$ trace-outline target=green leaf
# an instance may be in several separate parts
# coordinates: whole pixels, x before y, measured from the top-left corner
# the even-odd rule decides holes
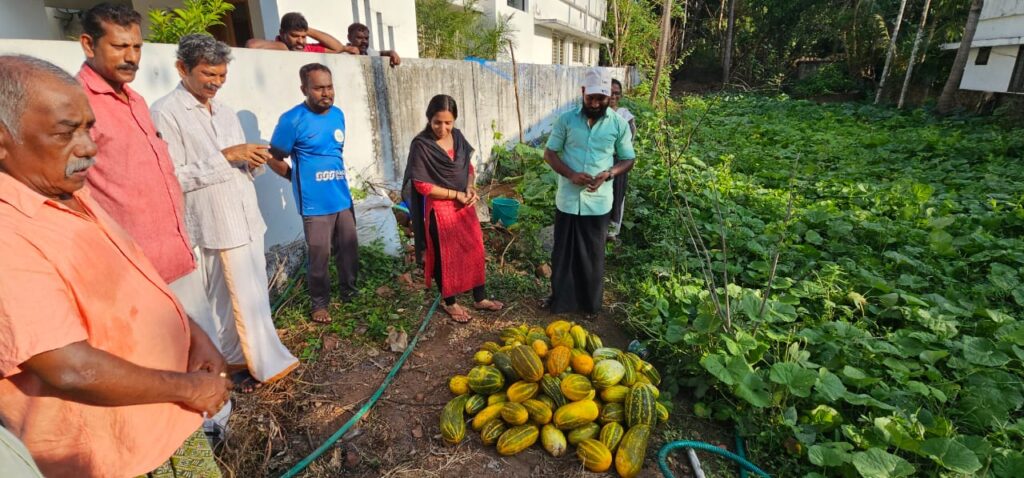
[[[1006,291],[1013,291],[1020,283],[1017,270],[1009,266],[999,263],[992,263],[990,272],[988,276],[991,283],[997,287]]]
[[[814,230],[808,230],[805,234],[805,239],[808,243],[816,245],[820,245],[824,242],[820,234]]]
[[[872,448],[864,452],[853,453],[852,463],[863,478],[896,478],[914,475],[916,470],[913,465],[902,458],[891,454],[879,448]]]
[[[977,365],[997,367],[1004,365],[1010,360],[1009,356],[997,349],[995,343],[990,339],[975,337],[965,337],[963,341],[963,350],[964,358],[970,362]]]
[[[854,448],[852,444],[845,442],[833,442],[817,445],[813,445],[808,448],[808,457],[812,464],[825,467],[834,467],[841,466],[851,461],[852,457],[849,452]]]
[[[979,470],[982,466],[977,457],[972,451],[962,444],[948,438],[932,438],[925,441],[921,447],[921,451],[945,468],[960,473],[969,474]]]
[[[736,389],[736,395],[758,408],[765,408],[771,406],[771,397],[767,390],[766,385],[759,375],[755,373],[750,373],[742,378]]]
[[[953,236],[946,231],[937,229],[932,231],[929,235],[929,245],[934,252],[943,255],[951,255],[955,253],[955,249],[953,246]]]
[[[822,367],[819,371],[818,377],[814,387],[815,391],[828,401],[835,401],[844,396],[847,390],[841,379],[836,375],[832,373],[826,368]]]
[[[700,362],[703,367],[716,378],[727,385],[736,385],[736,378],[726,369],[724,356],[717,354],[712,354],[703,358]]]
[[[816,383],[817,375],[811,370],[807,369],[796,363],[785,362],[773,364],[770,371],[769,378],[772,382],[785,385],[791,394],[798,397],[806,397],[810,396],[811,388]]]

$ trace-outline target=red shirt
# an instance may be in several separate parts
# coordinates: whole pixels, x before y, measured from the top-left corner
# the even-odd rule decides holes
[[[77,75],[78,81],[82,84],[97,121],[91,134],[98,147],[97,162],[87,175],[87,183],[93,197],[135,240],[163,279],[169,283],[191,272],[195,267],[191,246],[183,220],[183,194],[174,172],[167,145],[157,134],[144,98],[126,85],[122,88],[129,98],[127,102],[97,73],[84,63]]]
[[[325,47],[318,43],[306,43],[304,47],[304,52],[322,53],[326,53],[327,51]],[[276,41],[284,43],[279,35],[275,38],[275,42]]]

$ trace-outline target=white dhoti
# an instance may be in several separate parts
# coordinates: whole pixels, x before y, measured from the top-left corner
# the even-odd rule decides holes
[[[273,322],[269,298],[263,242],[261,237],[246,245],[230,249],[203,249],[199,261],[199,266],[205,273],[205,287],[222,353],[231,368],[245,367],[256,380],[265,383],[272,382],[286,375],[297,367],[299,362],[281,342]]]

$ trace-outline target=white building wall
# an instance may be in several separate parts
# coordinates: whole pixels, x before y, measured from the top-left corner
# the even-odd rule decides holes
[[[537,19],[561,21],[573,28],[600,37],[607,6],[606,0],[526,0],[527,7],[525,11],[509,6],[507,0],[482,0],[476,4],[491,25],[512,14],[510,23],[514,31],[516,60],[521,63],[552,64],[552,36],[563,38],[565,42],[563,64],[577,66],[597,65],[589,54],[589,50],[598,46],[589,39],[585,39],[571,32],[555,31],[535,23]],[[573,62],[574,41],[582,44],[583,54],[580,62]],[[508,54],[501,54],[498,59],[502,61],[510,61]],[[462,5],[464,0],[450,0],[454,5]]]
[[[1020,46],[1015,44],[1010,46],[992,47],[987,64],[983,65],[976,65],[975,62],[979,51],[978,47],[972,49],[959,88],[967,90],[997,92],[1006,92],[1010,81]]]
[[[0,0],[0,38],[43,39],[51,39],[54,34],[51,22],[47,16],[43,0]]]

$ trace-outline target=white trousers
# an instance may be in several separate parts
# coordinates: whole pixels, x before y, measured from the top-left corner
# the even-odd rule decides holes
[[[229,366],[245,366],[256,380],[266,383],[272,382],[286,375],[297,367],[299,362],[281,342],[273,323],[269,298],[263,242],[261,238],[246,245],[226,250],[203,249],[199,255],[197,270],[203,271],[206,295],[212,314],[214,330],[224,356]]]

